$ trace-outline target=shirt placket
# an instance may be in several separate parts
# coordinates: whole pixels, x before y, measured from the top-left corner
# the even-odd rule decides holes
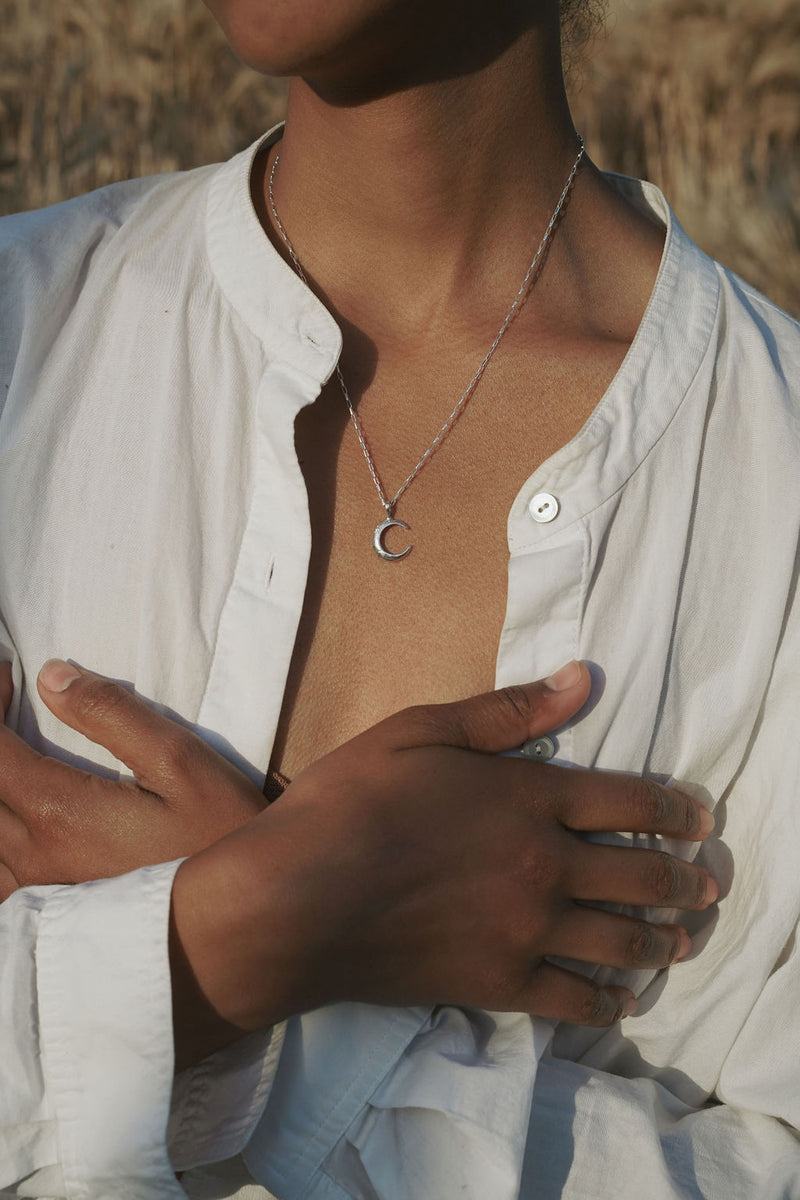
[[[547,676],[572,659],[580,656],[580,631],[586,591],[588,550],[586,524],[578,510],[568,475],[563,472],[555,479],[547,479],[540,470],[523,486],[512,507],[508,520],[509,550],[507,608],[498,649],[495,684],[497,688],[534,681]],[[572,735],[570,729],[561,732],[555,749],[559,759],[569,759]]]
[[[311,540],[307,495],[294,444],[294,420],[299,409],[316,398],[321,386],[321,378],[306,374],[290,363],[269,364],[262,379],[256,403],[254,481],[247,519],[235,570],[219,622],[217,639],[198,722],[202,730],[231,759],[231,746],[238,764],[260,787],[268,762],[280,713],[306,586]]]

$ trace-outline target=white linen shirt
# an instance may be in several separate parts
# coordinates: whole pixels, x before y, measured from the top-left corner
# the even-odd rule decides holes
[[[609,1031],[559,1026],[515,1014],[337,1005],[252,1037],[173,1080],[167,918],[175,862],[76,887],[27,887],[0,906],[0,1195],[86,1200],[169,1200],[182,1195],[264,1197],[264,1186],[282,1200],[474,1200],[708,1197],[717,1200],[800,1198],[800,956],[795,935],[800,908],[797,551],[800,524],[799,331],[793,321],[691,244],[655,187],[615,177],[614,184],[666,224],[662,268],[636,338],[608,391],[579,434],[530,475],[508,513],[508,604],[497,656],[497,686],[540,678],[575,656],[594,664],[595,707],[558,737],[558,761],[674,779],[717,805],[717,832],[699,853],[729,894],[708,913],[688,916],[696,953],[667,973],[594,972],[637,987],[640,1011]],[[164,711],[178,714],[259,784],[268,764],[304,595],[311,540],[307,497],[292,438],[294,418],[333,373],[342,342],[333,318],[270,246],[252,205],[248,181],[258,142],[225,164],[113,185],[68,203],[0,220],[0,639],[15,668],[11,722],[35,748],[115,775],[125,768],[50,715],[32,683],[43,660],[59,654],[129,684]],[[528,506],[542,492],[558,499],[557,516],[539,523]]]

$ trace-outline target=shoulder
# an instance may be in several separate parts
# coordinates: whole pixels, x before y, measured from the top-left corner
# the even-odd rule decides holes
[[[785,375],[784,367],[796,367],[800,361],[800,322],[781,309],[735,273],[718,263],[717,267],[720,283],[721,315],[726,324],[725,332],[731,337],[731,346],[741,353],[755,352],[768,356],[770,367]],[[789,381],[796,386],[798,381],[796,376]]]
[[[0,218],[0,265],[4,272],[19,267],[51,274],[87,250],[131,228],[150,232],[160,227],[167,229],[171,220],[204,190],[210,175],[219,168],[214,164],[189,171],[150,176],[112,184],[75,198],[40,209],[13,214]]]
[[[769,434],[789,437],[795,455],[800,448],[800,323],[729,269],[716,264],[719,281],[719,304],[716,334],[714,341],[716,383],[721,395],[729,400],[745,427],[755,439]]]
[[[0,217],[0,363],[13,359],[26,331],[45,334],[62,326],[84,290],[97,285],[98,277],[113,278],[129,260],[145,259],[152,263],[163,263],[171,248],[202,237],[204,202],[209,177],[218,167],[214,165],[190,171],[147,177],[110,185],[79,197],[37,210]]]
[[[735,409],[740,402],[753,412],[753,398],[759,397],[763,405],[796,421],[800,403],[800,324],[733,271],[707,255],[685,231],[661,190],[654,183],[611,173],[603,173],[605,182],[632,207],[666,230],[664,254],[644,325],[649,335],[655,331],[664,347],[659,366],[691,385],[692,375],[700,393],[707,382],[716,399]]]

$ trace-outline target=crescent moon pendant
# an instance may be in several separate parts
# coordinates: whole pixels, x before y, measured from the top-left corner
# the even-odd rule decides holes
[[[386,530],[393,526],[400,527],[409,531],[409,526],[405,523],[387,516],[385,520],[376,527],[373,537],[373,546],[377,554],[383,559],[389,561],[395,561],[403,558],[412,550],[410,545],[400,553],[392,553],[386,549],[383,543],[383,536]]]

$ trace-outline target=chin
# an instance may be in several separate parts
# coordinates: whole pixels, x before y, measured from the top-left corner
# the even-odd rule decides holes
[[[235,54],[247,65],[264,74],[280,76],[307,75],[334,69],[337,63],[348,58],[361,42],[370,42],[392,11],[411,6],[401,0],[203,0],[221,27]]]

